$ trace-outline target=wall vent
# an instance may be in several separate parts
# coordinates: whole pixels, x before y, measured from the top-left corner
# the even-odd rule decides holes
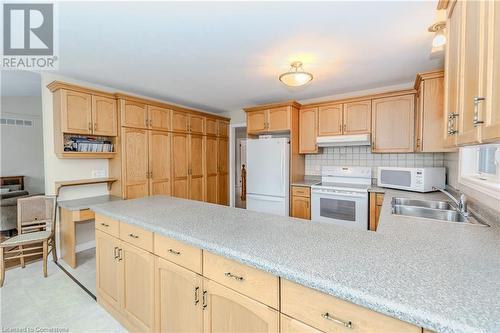
[[[33,120],[20,119],[10,118],[0,118],[0,125],[11,126],[29,127],[33,127]]]

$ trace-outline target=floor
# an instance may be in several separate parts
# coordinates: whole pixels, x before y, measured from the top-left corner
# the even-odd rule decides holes
[[[90,249],[77,253],[77,267],[74,269],[69,266],[64,260],[60,260],[57,262],[86,288],[94,295],[96,295],[96,275],[95,268],[96,270],[95,248]]]
[[[49,260],[48,267],[48,277],[44,279],[42,271],[42,262],[38,261],[27,265],[25,269],[17,268],[6,270],[4,287],[0,289],[0,301],[1,305],[0,320],[1,332],[12,332],[16,331],[29,332],[47,331],[58,332],[127,332],[124,328],[109,314],[95,302],[93,298],[80,287],[53,262]]]

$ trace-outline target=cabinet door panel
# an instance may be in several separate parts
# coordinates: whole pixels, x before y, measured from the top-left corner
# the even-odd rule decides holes
[[[190,123],[189,128],[191,133],[200,134],[204,134],[205,132],[205,128],[204,123],[205,125],[205,117],[198,115],[190,115]]]
[[[148,165],[148,135],[146,130],[131,128],[122,128],[122,135],[123,163],[122,169],[123,179],[123,188],[125,198],[129,199],[147,196],[149,192]]]
[[[219,138],[218,141],[218,186],[218,198],[219,204],[228,205],[229,196],[228,183],[228,139]]]
[[[147,128],[147,106],[144,104],[125,100],[121,100],[121,122],[122,126],[140,128]]]
[[[173,181],[173,195],[177,197],[188,198],[189,193],[188,191],[188,187],[189,151],[189,143],[188,134],[174,133],[172,135],[172,155]]]
[[[171,195],[170,171],[171,151],[170,133],[159,131],[149,131],[149,161],[150,183],[150,195],[157,195],[161,194],[166,195]]]
[[[228,137],[228,135],[229,123],[226,121],[219,120],[217,121],[218,127],[218,131],[217,135],[220,137]]]
[[[202,283],[202,278],[195,273],[163,259],[157,258],[155,282],[156,288],[155,294],[156,300],[156,322],[155,331],[168,333],[173,332],[177,332],[194,333],[203,331]]]
[[[343,105],[343,115],[344,129],[343,134],[359,134],[370,133],[371,129],[371,100],[357,102],[347,103]]]
[[[203,136],[195,135],[190,135],[190,193],[189,197],[193,200],[204,201],[204,184],[205,180],[204,163],[204,140]]]
[[[149,128],[156,130],[163,130],[165,131],[170,130],[171,110],[154,106],[148,106],[148,111],[150,124]]]
[[[64,133],[81,134],[91,134],[92,130],[92,98],[90,94],[80,93],[62,89],[61,92],[61,128]]]
[[[118,287],[119,273],[119,264],[116,257],[120,242],[116,238],[96,229],[95,233],[96,245],[96,283],[97,297],[99,301],[103,300],[108,304],[118,311],[120,307],[120,296]]]
[[[292,196],[292,217],[300,218],[305,219],[310,219],[310,198],[300,197],[296,196]]]
[[[460,77],[461,31],[461,9],[463,2],[457,1],[451,14],[447,22],[447,42],[445,60],[445,87],[446,91],[445,100],[446,120],[444,132],[445,144],[446,147],[452,147],[456,146],[457,133],[452,132],[458,130],[458,122],[457,118],[448,119],[454,114],[458,115],[461,111],[460,94]]]
[[[372,151],[377,152],[412,152],[414,148],[413,142],[414,138],[414,94],[377,99],[372,101],[373,105],[372,110]]]
[[[189,116],[186,112],[176,111],[172,111],[172,129],[173,131],[184,132],[188,132],[189,120]]]
[[[247,132],[250,133],[262,132],[266,130],[267,118],[267,110],[262,110],[264,111],[258,111],[248,112],[247,115]]]
[[[500,140],[500,53],[500,3],[497,1],[490,1],[485,3],[486,9],[486,16],[488,20],[488,35],[489,47],[487,55],[487,62],[488,66],[486,72],[486,102],[483,106],[483,114],[482,119],[484,123],[482,130],[482,139],[486,142],[491,142]]]
[[[280,317],[281,328],[280,332],[283,333],[322,333],[322,332],[318,330],[299,321],[282,314]]]
[[[217,185],[218,163],[218,140],[214,137],[207,137],[206,140],[205,156],[206,166],[206,174],[207,178],[206,185],[206,194],[205,201],[213,203],[217,203]]]
[[[284,131],[290,129],[290,112],[289,107],[282,107],[278,108],[273,108],[268,111],[268,131]]]
[[[204,333],[235,332],[260,333],[265,332],[270,333],[279,331],[279,313],[275,310],[214,282],[204,278],[204,291],[206,292],[207,306],[204,312]]]
[[[319,107],[318,112],[318,136],[342,135],[343,119],[343,115],[342,104],[337,104],[335,105],[325,106]]]
[[[218,131],[217,124],[218,121],[215,119],[207,118],[205,123],[206,125],[206,131],[205,131],[207,135],[211,135],[216,136]]]
[[[122,292],[121,303],[122,312],[126,319],[137,331],[148,332],[153,330],[154,324],[154,255],[146,251],[137,248],[124,242],[121,242],[121,260],[122,270],[121,268],[120,291]]]
[[[92,112],[93,130],[93,134],[107,136],[117,136],[117,129],[118,125],[117,120],[117,114],[116,101],[115,99],[98,96],[92,96]]]
[[[461,18],[466,21],[462,24],[463,30],[462,34],[463,50],[462,64],[463,80],[461,79],[463,104],[462,111],[458,119],[459,123],[458,144],[470,144],[479,142],[479,130],[474,124],[474,119],[477,109],[474,102],[474,98],[480,96],[480,58],[482,54],[482,46],[480,40],[482,36],[481,31],[481,13],[482,1],[467,1],[462,4],[463,13]]]
[[[317,153],[318,149],[316,141],[318,134],[318,127],[317,129],[318,121],[317,116],[318,108],[307,108],[305,109],[301,109],[299,115],[299,153]]]

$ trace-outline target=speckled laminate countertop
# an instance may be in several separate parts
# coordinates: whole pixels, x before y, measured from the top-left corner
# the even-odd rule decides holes
[[[310,187],[317,184],[321,183],[321,178],[306,178],[304,179],[292,182],[291,185],[291,186],[295,186]]]
[[[106,203],[90,207],[97,212],[235,260],[368,308],[437,332],[500,332],[500,228],[457,224],[391,215],[391,202],[393,196],[415,197],[422,198],[423,194],[390,190],[386,189],[378,232],[353,230],[330,225],[209,204],[162,196]],[[431,193],[424,197],[444,199],[441,193]]]
[[[101,196],[97,196],[78,199],[59,201],[58,206],[71,211],[74,211],[87,209],[91,206],[97,204],[109,202],[111,201],[122,200],[120,197],[108,195],[103,195]]]

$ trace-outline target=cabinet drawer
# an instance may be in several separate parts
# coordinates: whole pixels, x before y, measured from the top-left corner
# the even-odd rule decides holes
[[[417,333],[421,332],[421,328],[410,324],[384,315],[367,309],[354,304],[303,286],[291,282],[287,280],[282,279],[281,288],[281,311],[286,314],[316,328],[325,332],[388,332]]]
[[[120,239],[145,250],[153,253],[153,233],[145,230],[139,227],[138,227],[122,222],[120,224]]]
[[[118,220],[114,220],[105,216],[99,214],[95,214],[95,228],[116,237],[119,237],[119,226],[120,224]]]
[[[278,310],[279,298],[279,278],[273,275],[243,264],[238,263],[232,260],[226,259],[208,252],[204,250],[203,259],[203,275],[221,284],[233,289],[238,292],[274,308]]]
[[[154,254],[200,274],[202,273],[202,250],[172,239],[160,235],[154,234]]]
[[[73,221],[77,222],[82,221],[90,220],[95,218],[95,216],[94,212],[89,209],[85,209],[83,210],[73,211]]]
[[[310,197],[310,189],[309,187],[297,186],[293,186],[292,189],[292,194],[293,196],[297,196]]]

